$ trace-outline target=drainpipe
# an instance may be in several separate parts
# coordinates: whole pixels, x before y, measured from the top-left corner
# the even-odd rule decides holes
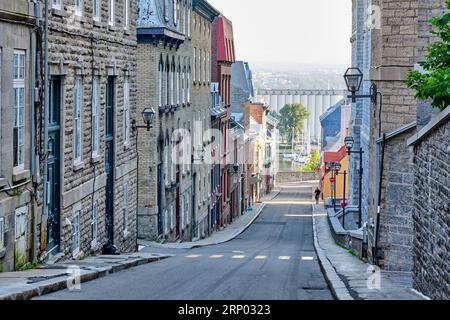
[[[38,0],[33,0],[34,8],[34,13],[35,23],[31,33],[31,42],[30,46],[31,50],[31,164],[30,164],[33,188],[32,200],[33,204],[31,208],[32,212],[31,219],[32,232],[30,247],[30,261],[35,260],[35,240],[34,238],[36,234],[35,218],[36,208],[36,180],[37,182],[36,173],[38,167],[36,164],[35,140],[36,132],[36,115],[35,110],[37,103],[37,99],[36,95],[37,91],[36,79],[40,79],[39,72],[39,55],[36,46],[38,37],[35,35],[39,32],[40,24],[40,8]]]
[[[44,120],[43,118],[44,126],[43,153],[44,160],[43,173],[43,183],[44,185],[43,196],[42,217],[46,216],[48,211],[47,200],[48,196],[47,181],[48,155],[48,127],[49,105],[49,92],[48,57],[48,49],[49,45],[48,36],[49,38],[48,29],[48,0],[45,0],[44,17],[45,17],[44,22],[44,82]],[[41,244],[43,244],[42,252],[46,250],[46,239],[41,239]],[[47,232],[42,232],[41,237],[47,234]],[[41,229],[45,228],[42,224]]]
[[[375,225],[375,240],[373,253],[372,260],[374,265],[376,265],[378,261],[377,255],[378,255],[379,230],[380,218],[381,208],[380,210],[381,198],[382,186],[384,167],[385,148],[386,140],[386,135],[384,132],[383,136],[381,144],[382,144],[381,157],[380,163],[379,178],[378,190],[377,209],[377,215]]]

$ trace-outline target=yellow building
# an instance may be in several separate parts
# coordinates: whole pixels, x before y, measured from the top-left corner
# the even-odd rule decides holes
[[[327,162],[332,164],[337,163],[341,163],[341,168],[335,180],[336,188],[336,198],[341,200],[344,196],[343,194],[344,190],[344,172],[346,172],[345,189],[346,193],[345,198],[348,199],[349,181],[348,176],[349,168],[348,170],[349,158],[347,152],[347,150],[344,145],[339,151],[335,152],[324,152],[323,160],[322,173],[322,179],[321,183],[322,187],[322,195],[323,199],[333,198],[333,188],[331,183],[330,178],[334,176],[333,170],[327,171]]]

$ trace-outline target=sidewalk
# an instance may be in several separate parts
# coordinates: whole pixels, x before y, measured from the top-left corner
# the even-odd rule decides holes
[[[138,240],[139,245],[153,248],[176,249],[191,249],[206,246],[216,245],[230,241],[235,238],[247,229],[258,217],[266,205],[264,202],[272,200],[280,193],[281,189],[276,188],[269,194],[263,197],[260,203],[255,203],[253,206],[253,210],[247,212],[225,228],[212,234],[210,237],[196,241],[191,242],[171,243],[161,244],[163,243],[142,240]]]
[[[349,253],[348,251],[336,245],[332,236],[329,226],[326,212],[322,205],[313,205],[313,216],[314,244],[323,270],[332,291],[338,300],[422,300],[427,298],[412,290],[411,278],[410,273],[381,271],[380,273],[373,273],[373,267],[365,263]]]
[[[24,271],[0,273],[0,300],[24,300],[67,288],[68,286],[75,285],[74,277],[78,278],[80,283],[89,281],[106,276],[109,274],[133,267],[161,260],[170,257],[170,255],[165,255],[146,253],[135,253],[137,254],[110,256],[106,255],[91,257],[78,261],[67,261],[48,265],[44,265],[34,269]]]

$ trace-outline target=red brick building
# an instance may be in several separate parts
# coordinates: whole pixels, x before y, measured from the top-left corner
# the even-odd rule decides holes
[[[221,202],[222,202],[220,226],[223,226],[231,222],[232,216],[230,205],[231,198],[237,187],[236,179],[232,178],[233,172],[233,164],[226,159],[230,153],[229,146],[229,134],[231,110],[231,71],[232,65],[235,61],[235,56],[233,30],[232,22],[221,15],[214,20],[212,27],[212,44],[211,48],[212,52],[211,67],[211,81],[219,83],[219,92],[223,105],[227,112],[222,116],[221,121],[222,140],[221,143],[221,177],[222,191]]]

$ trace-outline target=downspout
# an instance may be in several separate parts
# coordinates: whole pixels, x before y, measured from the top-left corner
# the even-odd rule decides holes
[[[49,46],[48,19],[48,1],[50,0],[45,0],[44,15],[44,72],[44,119],[43,118],[44,126],[43,153],[43,186],[44,184],[43,194],[42,217],[46,216],[48,211],[47,202],[48,195],[47,180],[48,156],[48,127],[49,105],[49,92],[48,57]],[[46,251],[46,239],[43,239],[42,237],[47,235],[47,231],[41,233],[41,237],[42,252]],[[41,230],[46,230],[46,225],[45,227],[43,223],[41,226]]]
[[[377,209],[377,214],[375,228],[375,235],[374,252],[372,258],[373,263],[375,266],[378,262],[378,256],[377,258],[378,253],[379,231],[380,218],[381,208],[380,203],[381,205],[381,198],[382,186],[384,167],[385,148],[386,142],[386,134],[383,134],[383,136],[381,144],[382,145],[380,165],[379,178],[378,190]]]
[[[37,105],[38,100],[36,96],[38,86],[35,80],[40,78],[39,73],[40,67],[38,66],[39,60],[39,55],[36,46],[38,37],[35,35],[39,32],[40,26],[40,8],[38,0],[33,0],[35,23],[31,35],[31,42],[30,46],[31,50],[31,164],[30,164],[32,180],[33,190],[31,212],[32,210],[31,219],[31,229],[30,257],[30,261],[34,260],[36,256],[35,247],[35,243],[36,227],[35,223],[36,205],[37,201],[36,197],[37,185],[37,178],[36,174],[38,166],[36,164],[36,149],[35,145],[36,129],[36,114],[35,110]]]

